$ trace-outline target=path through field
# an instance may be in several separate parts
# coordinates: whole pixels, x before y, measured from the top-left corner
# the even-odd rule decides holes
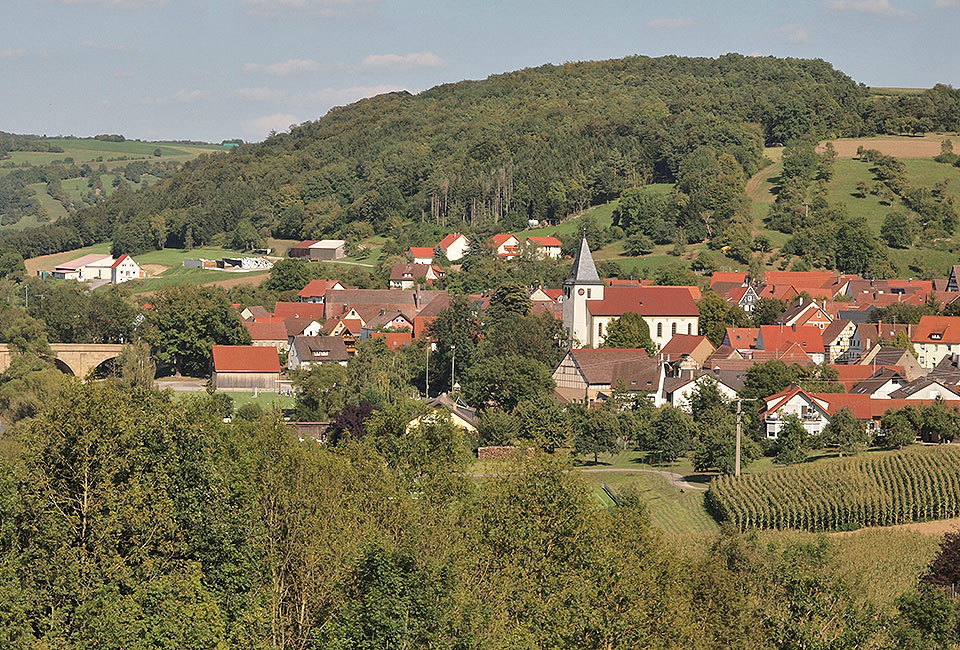
[[[955,532],[960,531],[960,518],[949,519],[919,522],[914,522],[892,526],[863,528],[853,531],[834,532],[828,534],[831,536],[840,537],[852,535],[865,530],[908,530],[918,532],[923,534],[940,536],[948,532]]]
[[[580,468],[569,470],[565,470],[565,472],[578,472],[586,474],[604,473],[627,474],[634,473],[653,474],[662,476],[668,480],[672,485],[683,491],[706,491],[706,487],[695,485],[686,481],[683,475],[673,472],[662,470],[631,468],[622,468],[605,467],[601,468]],[[496,477],[499,474],[493,473],[474,473],[469,475],[472,478]]]

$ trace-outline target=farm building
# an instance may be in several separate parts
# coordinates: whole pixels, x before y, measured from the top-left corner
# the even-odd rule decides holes
[[[289,249],[288,253],[290,257],[299,258],[305,258],[316,261],[333,260],[341,258],[346,256],[346,242],[343,240],[303,240]]]
[[[144,273],[138,264],[129,256],[125,254],[117,258],[107,254],[89,254],[57,266],[52,273],[53,277],[59,279],[71,279],[81,281],[107,281],[112,284],[116,284],[145,277]]]
[[[280,366],[277,348],[272,346],[227,346],[215,345],[212,349],[212,380],[217,389],[232,390],[245,390],[258,389],[276,391],[280,378]]]

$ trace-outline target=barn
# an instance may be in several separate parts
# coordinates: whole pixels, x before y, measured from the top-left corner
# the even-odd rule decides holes
[[[277,390],[280,378],[280,366],[278,352],[275,347],[253,346],[227,346],[215,345],[212,349],[212,379],[216,388],[227,390],[249,390],[254,389]]]

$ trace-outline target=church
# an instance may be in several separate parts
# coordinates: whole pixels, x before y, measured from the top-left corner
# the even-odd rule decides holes
[[[589,247],[584,237],[569,276],[563,284],[563,323],[568,332],[570,348],[600,347],[611,323],[627,312],[638,313],[648,325],[651,338],[658,348],[663,348],[675,334],[698,334],[699,312],[690,291],[683,287],[641,286],[637,287],[607,286],[599,276]]]

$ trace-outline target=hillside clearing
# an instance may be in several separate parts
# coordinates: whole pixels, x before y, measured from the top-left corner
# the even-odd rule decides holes
[[[935,133],[921,136],[895,136],[889,135],[865,138],[842,138],[831,140],[839,158],[855,158],[859,147],[877,150],[884,154],[894,156],[898,158],[932,158],[939,155],[941,144],[944,139],[951,139],[955,141],[955,145],[960,149],[960,141],[957,141],[957,135],[952,133]],[[817,150],[822,153],[827,141],[823,141],[818,145]]]

